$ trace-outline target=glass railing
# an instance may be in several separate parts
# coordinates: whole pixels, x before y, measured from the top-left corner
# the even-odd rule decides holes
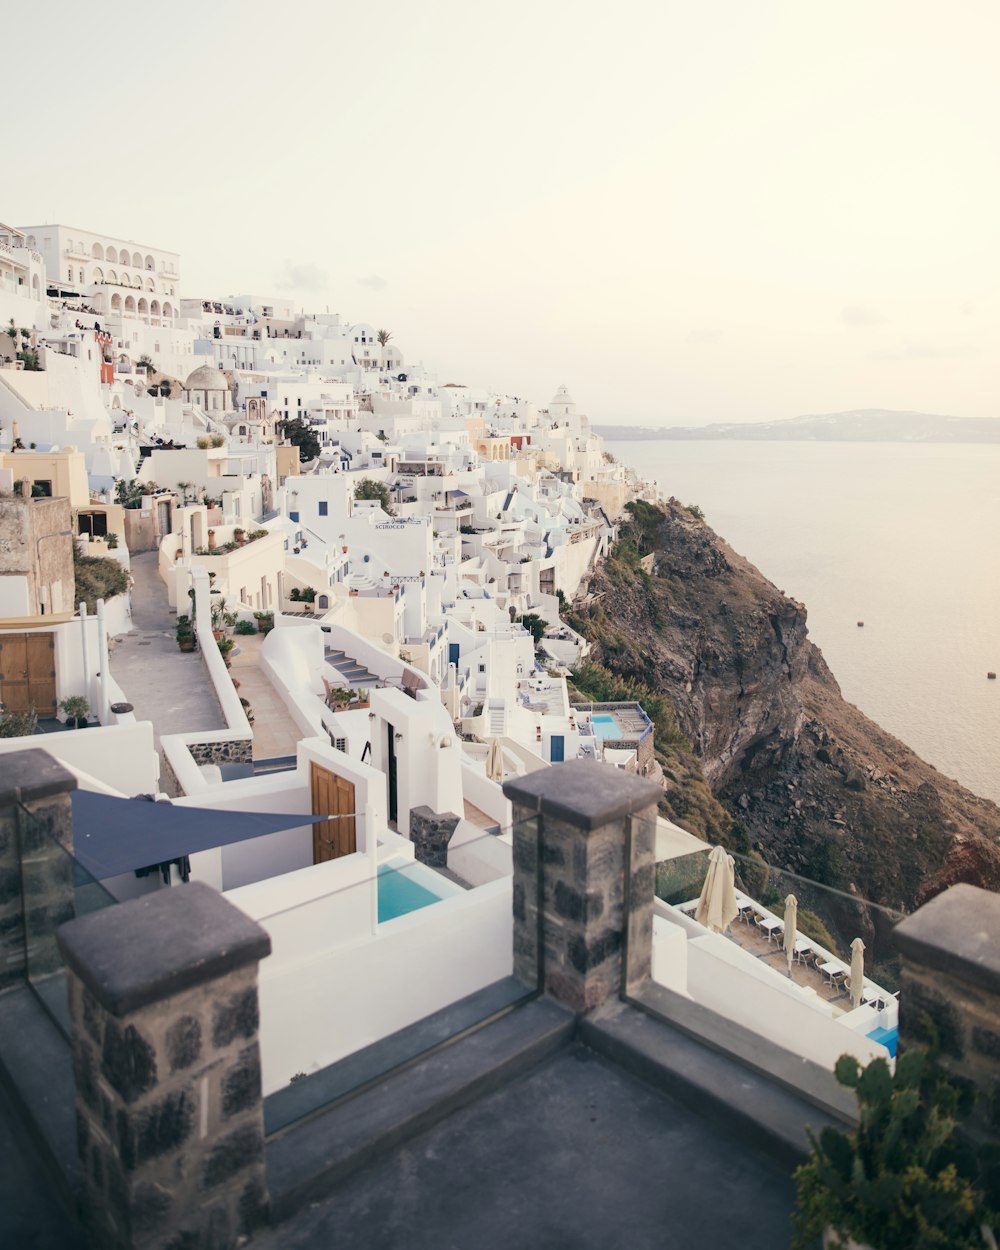
[[[17,824],[25,939],[26,982],[44,1008],[68,1039],[70,1031],[65,971],[56,940],[56,931],[60,925],[76,917],[112,905],[117,901],[56,838],[45,822],[19,804]]]
[[[512,941],[512,907],[534,915],[534,899],[512,900],[514,860],[520,875],[537,863],[537,822],[534,818],[502,832],[443,838],[436,852],[437,867],[409,858],[410,845],[401,839],[398,852],[382,845],[376,875],[362,856],[345,857],[342,871],[355,877],[349,884],[265,913],[248,908],[272,939],[272,953],[260,966],[260,1037],[266,1133],[273,1134],[322,1108],[336,1104],[490,1022],[536,996],[538,989],[537,948],[515,950]],[[268,899],[281,900],[281,878]]]
[[[813,1100],[840,1105],[830,1074],[839,1055],[850,1052],[862,1059],[895,1052],[898,1032],[899,959],[892,936],[902,913],[768,864],[757,856],[728,852],[712,861],[712,848],[691,852],[684,836],[660,820],[647,829],[633,817],[633,841],[643,834],[656,845],[651,992],[638,1003],[719,1049],[729,1050],[793,1084],[804,1084]]]

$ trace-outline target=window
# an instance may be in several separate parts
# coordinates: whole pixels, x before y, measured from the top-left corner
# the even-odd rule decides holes
[[[486,673],[486,667],[485,663],[480,663],[478,666],[479,673]]]
[[[80,513],[78,519],[78,531],[80,535],[87,534],[93,537],[105,537],[107,533],[107,514],[102,513]]]
[[[289,519],[297,524],[299,521],[299,511],[289,511]]]
[[[318,508],[318,512],[319,516],[324,517],[328,515],[328,501],[319,501]]]
[[[336,737],[332,739],[334,748],[339,751],[345,753],[347,748],[346,738],[342,737]]]

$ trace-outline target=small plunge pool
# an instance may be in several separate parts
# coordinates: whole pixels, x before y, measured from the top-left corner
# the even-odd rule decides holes
[[[383,923],[435,903],[453,892],[459,892],[458,888],[424,865],[407,860],[401,857],[395,857],[378,866],[378,922]]]

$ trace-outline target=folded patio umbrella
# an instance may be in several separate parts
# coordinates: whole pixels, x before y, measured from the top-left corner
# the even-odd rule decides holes
[[[695,919],[715,933],[724,931],[738,914],[738,906],[735,893],[734,859],[723,848],[716,846],[710,853],[707,874],[695,913]]]
[[[851,952],[852,952],[849,984],[852,1007],[856,1008],[860,1005],[864,987],[864,958],[865,946],[861,938],[857,937],[851,942]]]
[[[795,895],[790,893],[785,899],[784,930],[783,942],[790,976],[797,936],[797,899]]]
[[[498,737],[490,737],[486,761],[486,774],[487,778],[496,782],[502,782],[504,778],[504,762],[502,748]]]

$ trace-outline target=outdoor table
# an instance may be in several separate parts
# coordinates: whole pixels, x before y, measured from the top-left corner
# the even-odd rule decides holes
[[[761,917],[758,921],[758,927],[765,931],[770,942],[777,932],[783,931],[783,922],[779,919]]]

